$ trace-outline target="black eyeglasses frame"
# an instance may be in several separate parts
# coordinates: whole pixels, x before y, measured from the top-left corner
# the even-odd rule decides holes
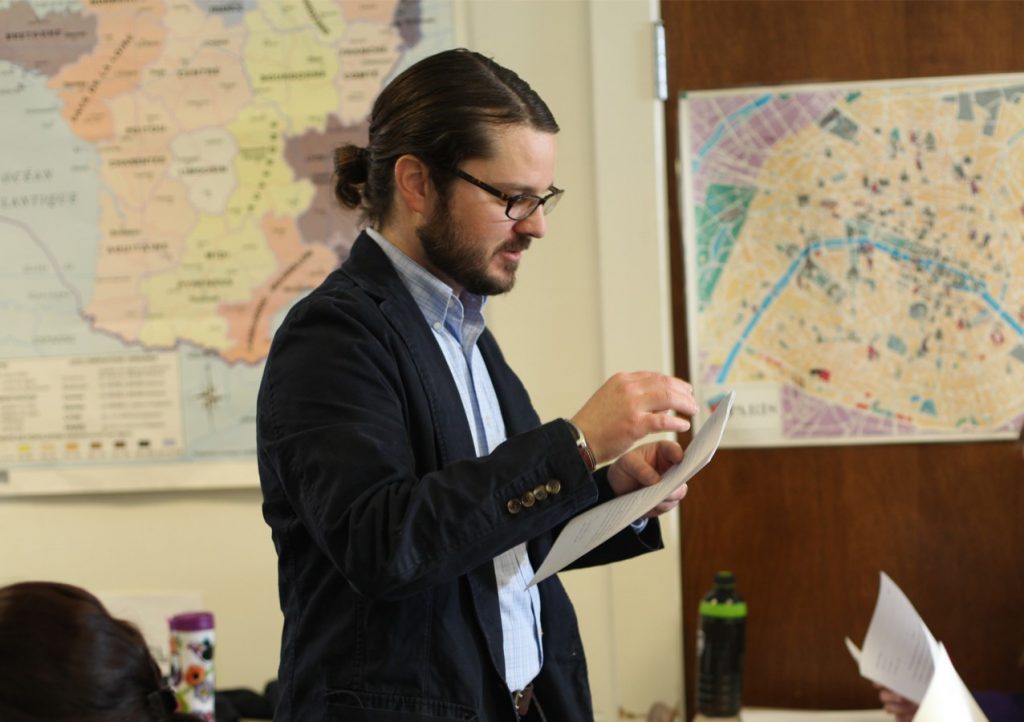
[[[506,202],[505,214],[510,220],[520,221],[530,217],[537,209],[543,207],[545,216],[554,209],[561,197],[565,191],[552,185],[548,188],[550,192],[545,196],[531,194],[523,194],[509,195],[463,171],[457,168],[454,172],[458,177],[482,189],[488,193]],[[513,216],[512,211],[513,207],[525,199],[535,200],[535,204],[529,212],[517,217]],[[550,206],[545,204],[554,199]]]

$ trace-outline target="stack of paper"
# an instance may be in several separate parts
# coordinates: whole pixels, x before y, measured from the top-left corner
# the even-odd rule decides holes
[[[878,598],[862,648],[858,649],[848,637],[845,641],[848,649],[858,664],[862,676],[919,704],[919,708],[914,718],[915,722],[987,722],[987,719],[956,672],[943,645],[936,641],[904,593],[886,574],[882,571]]]

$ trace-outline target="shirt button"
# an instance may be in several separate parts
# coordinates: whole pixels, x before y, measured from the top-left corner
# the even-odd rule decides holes
[[[521,503],[523,507],[529,508],[533,506],[535,502],[535,497],[533,491],[528,491],[522,495],[521,499]]]
[[[555,495],[559,493],[561,489],[561,485],[560,481],[556,479],[551,479],[553,480],[548,481],[545,487],[548,493]]]
[[[509,512],[514,515],[519,513],[522,509],[522,505],[519,499],[512,498],[507,503],[507,508]]]
[[[543,485],[539,485],[534,488],[533,493],[537,501],[542,501],[546,499],[548,495],[547,488]]]
[[[440,322],[436,322],[432,325],[434,329],[440,331],[442,327],[442,325]]]

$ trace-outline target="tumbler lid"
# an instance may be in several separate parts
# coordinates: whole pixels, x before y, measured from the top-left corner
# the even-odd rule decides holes
[[[213,629],[214,625],[214,617],[211,612],[203,611],[176,614],[169,619],[169,623],[170,629],[178,631],[199,631]]]

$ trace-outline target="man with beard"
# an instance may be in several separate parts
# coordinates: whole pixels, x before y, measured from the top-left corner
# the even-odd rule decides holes
[[[285,617],[276,721],[453,719],[498,721],[524,719],[569,722],[593,719],[583,651],[572,606],[557,577],[526,587],[564,522],[599,502],[652,483],[683,456],[678,443],[664,441],[631,448],[650,433],[686,431],[696,407],[689,383],[651,371],[613,375],[572,417],[541,423],[521,383],[505,362],[481,315],[486,296],[509,291],[530,242],[545,235],[545,218],[563,195],[554,179],[557,125],[544,101],[515,73],[476,53],[456,49],[422,60],[391,81],[373,105],[367,147],[344,146],[335,153],[336,195],[345,206],[361,209],[366,223],[345,264],[291,310],[273,340],[258,400],[258,454],[265,513],[279,558],[279,591]],[[678,505],[685,487],[647,515],[579,560],[576,567],[624,559],[662,546],[656,516]]]

